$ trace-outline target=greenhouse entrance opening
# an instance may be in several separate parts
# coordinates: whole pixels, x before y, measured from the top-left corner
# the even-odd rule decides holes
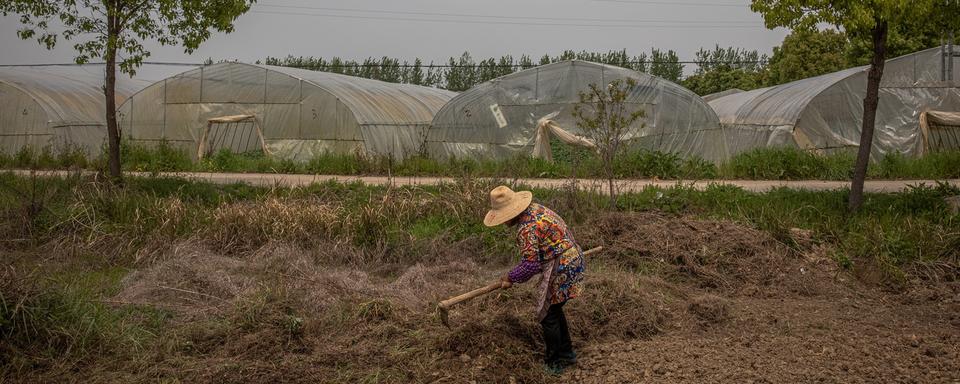
[[[960,112],[934,111],[927,111],[922,114],[920,119],[922,132],[925,136],[927,149],[931,152],[935,152],[955,150],[960,150]]]
[[[261,127],[255,115],[233,115],[213,118],[209,119],[198,146],[197,157],[202,159],[222,150],[228,150],[233,153],[245,153],[260,150],[266,155],[270,154],[266,147]]]

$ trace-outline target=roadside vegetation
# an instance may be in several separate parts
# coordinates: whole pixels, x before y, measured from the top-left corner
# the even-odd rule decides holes
[[[553,147],[554,163],[523,155],[500,161],[463,159],[437,160],[422,156],[414,156],[403,161],[354,155],[323,154],[305,162],[274,159],[257,152],[238,154],[223,150],[197,163],[185,153],[163,142],[152,148],[124,143],[121,148],[124,171],[155,173],[166,172],[237,172],[348,175],[488,177],[513,178],[606,178],[602,163],[593,153],[556,143]],[[622,151],[613,162],[613,177],[620,179],[703,180],[720,179],[767,180],[849,180],[855,158],[852,153],[843,152],[821,155],[792,148],[761,148],[736,155],[727,162],[718,166],[700,158],[685,158],[675,154],[641,150]],[[873,179],[960,179],[960,151],[934,152],[919,158],[889,154],[870,166],[868,178]],[[74,169],[103,170],[106,163],[101,156],[90,161],[81,150],[68,148],[62,151],[25,148],[13,155],[0,153],[0,169]]]

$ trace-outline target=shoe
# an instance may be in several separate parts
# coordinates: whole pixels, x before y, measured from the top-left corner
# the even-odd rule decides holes
[[[555,364],[565,368],[577,365],[577,359],[578,358],[575,357],[571,358],[564,358],[558,359],[558,360]]]
[[[554,363],[550,363],[548,364],[544,364],[544,369],[547,374],[555,376],[561,375],[565,368],[566,367],[561,364]]]
[[[557,359],[557,363],[558,363],[566,367],[578,364],[577,363],[577,356],[575,352],[571,351],[568,355],[560,356]]]

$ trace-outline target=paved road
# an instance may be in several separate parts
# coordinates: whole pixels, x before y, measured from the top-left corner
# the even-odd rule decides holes
[[[392,184],[398,186],[421,185],[434,185],[455,182],[456,178],[444,177],[404,177],[360,176],[281,174],[175,172],[159,174],[163,176],[201,180],[220,184],[243,183],[259,186],[303,186],[325,181],[352,182],[360,182],[371,185],[385,185]],[[849,181],[837,181],[803,180],[796,181],[752,180],[708,180],[702,181],[650,180],[620,180],[617,185],[620,192],[635,192],[650,186],[669,188],[681,184],[701,190],[712,184],[733,185],[753,192],[764,192],[773,188],[782,187],[815,191],[844,189],[849,187]],[[899,192],[911,185],[925,184],[936,185],[936,180],[870,180],[865,183],[865,191],[877,193]],[[518,179],[514,182],[541,188],[561,188],[570,182],[564,179],[547,179],[532,178],[528,179]],[[598,190],[602,192],[605,188],[604,181],[593,179],[579,179],[577,183],[578,187],[585,190]],[[69,171],[40,171],[46,175],[67,175]],[[960,179],[951,179],[944,182],[960,187]],[[17,170],[12,172],[26,176],[29,171]],[[149,176],[149,173],[127,173],[128,175]]]

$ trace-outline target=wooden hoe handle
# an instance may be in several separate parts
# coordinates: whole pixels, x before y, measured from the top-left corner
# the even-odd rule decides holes
[[[502,282],[498,281],[488,285],[471,291],[448,299],[440,302],[439,306],[443,308],[448,308],[460,303],[491,292],[501,288]]]
[[[439,303],[439,307],[443,309],[447,309],[457,304],[486,294],[501,288],[502,286],[502,282],[498,281],[488,285],[471,291],[442,301]],[[583,257],[599,251],[602,250],[602,247],[597,247],[583,252]]]

